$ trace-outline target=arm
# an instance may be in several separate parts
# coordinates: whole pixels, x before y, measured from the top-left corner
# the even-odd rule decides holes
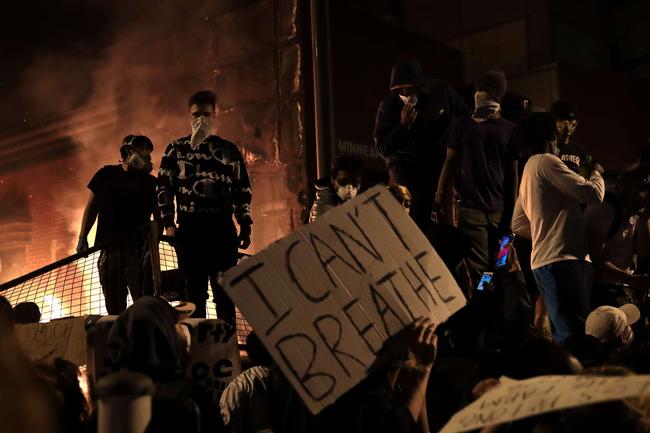
[[[558,157],[546,157],[541,163],[542,172],[545,179],[563,193],[572,197],[585,204],[593,204],[602,202],[604,198],[605,190],[604,180],[598,170],[593,170],[588,180],[570,170]]]
[[[451,195],[454,180],[458,167],[459,156],[456,150],[448,147],[445,161],[441,173],[435,197],[434,208],[436,213],[440,213],[442,214],[437,216],[439,222],[449,222],[448,219],[451,214],[451,208],[452,204]]]
[[[251,226],[253,222],[250,211],[250,205],[252,198],[252,192],[249,178],[243,158],[239,150],[235,147],[233,156],[234,172],[232,189],[234,210],[235,216],[240,227],[239,239],[240,243],[239,247],[246,250],[250,244]]]
[[[650,258],[650,211],[646,209],[640,216],[639,225],[639,231],[636,238],[637,267],[636,272],[640,274],[648,273]]]
[[[512,219],[512,229],[515,234],[522,237],[527,239],[531,239],[531,232],[530,221],[526,215],[523,209],[521,202],[521,197],[519,197],[516,202],[514,207]]]
[[[396,152],[399,147],[407,144],[407,136],[408,128],[402,125],[401,118],[401,111],[398,104],[387,97],[380,104],[376,117],[374,135],[375,148],[378,154],[385,158]]]
[[[175,233],[175,215],[174,198],[176,190],[176,181],[179,171],[178,164],[175,157],[173,144],[169,144],[166,149],[161,161],[158,177],[158,187],[157,196],[158,208],[160,212],[160,218],[164,227],[172,237]]]
[[[400,371],[399,376],[399,381],[402,386],[402,394],[403,402],[409,410],[414,421],[417,422],[422,419],[427,386],[432,367],[435,361],[437,348],[437,337],[435,333],[436,326],[430,319],[426,318],[417,320],[409,336],[409,341],[410,357]]]
[[[80,253],[88,249],[87,237],[98,215],[98,201],[94,193],[91,191],[85,208],[82,220],[77,248],[77,252]]]

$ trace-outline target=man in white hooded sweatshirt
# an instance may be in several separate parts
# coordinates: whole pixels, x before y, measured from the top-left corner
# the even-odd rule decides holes
[[[244,160],[236,145],[212,133],[216,111],[216,95],[211,91],[204,90],[196,93],[188,100],[188,111],[192,134],[178,139],[169,144],[161,161],[158,179],[158,204],[166,234],[177,238],[176,246],[180,269],[185,279],[187,299],[197,306],[193,317],[205,317],[208,278],[212,287],[219,318],[235,326],[235,306],[217,282],[218,273],[226,270],[237,263],[238,248],[245,249],[249,247],[252,221],[250,212],[251,188]],[[239,226],[239,235],[233,222],[233,213]]]
[[[602,202],[605,190],[601,167],[595,164],[588,179],[582,177],[571,170],[554,154],[557,150],[556,129],[552,117],[546,113],[535,113],[520,125],[522,146],[530,156],[523,171],[519,194],[513,214],[512,229],[517,235],[532,239],[531,266],[536,282],[545,302],[551,321],[554,340],[560,344],[570,343],[571,338],[584,333],[584,323],[591,310],[589,301],[593,275],[588,252],[587,230],[580,203],[591,204]]]

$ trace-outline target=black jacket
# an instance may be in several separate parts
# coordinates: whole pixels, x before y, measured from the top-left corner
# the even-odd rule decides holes
[[[380,103],[375,121],[374,139],[376,150],[386,161],[389,168],[397,163],[407,170],[415,170],[418,176],[416,183],[435,187],[447,152],[439,142],[453,117],[466,112],[467,108],[462,99],[449,83],[443,80],[424,80],[418,76],[419,72],[410,68],[408,63],[400,63],[394,67],[391,79],[391,86],[414,81],[420,92],[416,106],[418,113],[416,120],[410,129],[404,128],[399,121],[404,104],[398,95],[388,95]],[[406,185],[411,188],[416,185]]]

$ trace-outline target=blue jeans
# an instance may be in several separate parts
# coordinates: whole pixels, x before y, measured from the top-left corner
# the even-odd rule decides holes
[[[593,278],[593,270],[590,262],[579,260],[566,260],[553,263],[533,270],[534,276],[545,303],[551,321],[553,337],[558,344],[563,344],[575,336],[582,336],[585,332],[585,320],[591,311],[590,302],[590,297]]]

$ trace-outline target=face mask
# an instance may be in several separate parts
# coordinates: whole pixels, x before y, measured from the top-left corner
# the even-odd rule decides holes
[[[192,134],[190,142],[192,148],[198,147],[206,138],[212,134],[213,126],[213,118],[211,117],[200,116],[200,117],[194,119],[191,124],[192,130]]]
[[[352,185],[348,185],[344,186],[338,186],[337,189],[337,194],[341,200],[346,201],[353,199],[356,196],[358,192],[358,188],[357,188]]]
[[[144,158],[137,153],[133,151],[129,156],[126,161],[128,167],[128,171],[143,171],[149,173],[152,171],[153,167],[151,161]]]

